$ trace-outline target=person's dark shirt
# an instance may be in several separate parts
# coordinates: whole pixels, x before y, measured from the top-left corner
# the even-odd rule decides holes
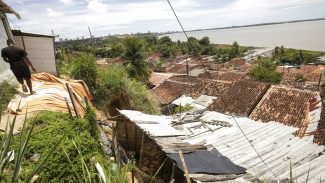
[[[15,46],[8,46],[10,47],[3,48],[1,51],[1,57],[5,57],[8,58],[9,63],[12,69],[16,65],[25,65],[25,60],[23,59],[27,56],[27,52],[23,49]]]

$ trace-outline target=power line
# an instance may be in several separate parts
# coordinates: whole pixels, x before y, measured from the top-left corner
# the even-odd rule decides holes
[[[232,113],[230,113],[230,114],[232,118],[235,122],[238,127],[245,138],[249,143],[262,162],[272,174],[278,181],[279,179],[279,178],[272,170],[267,164],[265,161],[254,146],[247,136],[244,131],[241,127]],[[189,39],[189,38],[183,26],[174,9],[172,5],[169,0],[166,0],[168,3],[176,18],[182,30],[188,41],[190,45],[194,48],[194,47]],[[225,106],[227,110],[227,112],[229,107],[227,105],[224,101],[222,97],[223,96],[219,96],[220,99],[224,106]],[[199,59],[201,64],[206,71],[207,71],[206,66],[203,64],[202,63],[200,59]],[[210,74],[211,73],[207,72],[209,79],[212,79]]]

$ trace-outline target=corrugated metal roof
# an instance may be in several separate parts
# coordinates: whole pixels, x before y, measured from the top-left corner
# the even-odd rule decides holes
[[[243,135],[231,116],[215,112],[206,112],[202,115],[195,116],[190,114],[184,117],[184,114],[177,119],[167,116],[159,116],[147,115],[140,112],[122,110],[121,113],[135,123],[150,135],[154,137],[167,134],[170,136],[182,136],[175,139],[175,137],[165,138],[164,141],[170,144],[175,143],[188,143],[194,145],[202,144],[209,148],[215,148],[222,154],[227,157],[235,163],[248,169],[247,172],[262,180],[271,179],[275,180],[271,173],[261,161]],[[236,117],[236,120],[247,136],[264,160],[276,175],[281,179],[289,178],[290,162],[292,162],[294,180],[301,182],[305,181],[309,171],[309,182],[319,182],[321,176],[324,180],[325,174],[325,156],[323,155],[325,147],[314,144],[307,138],[299,138],[293,135],[297,128],[286,126],[280,123],[274,122],[264,123],[255,121],[245,117]],[[142,124],[145,122],[155,122],[155,124]],[[182,118],[182,123],[176,122]]]

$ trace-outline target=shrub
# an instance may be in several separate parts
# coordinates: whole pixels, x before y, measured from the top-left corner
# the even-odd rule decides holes
[[[208,46],[210,43],[209,37],[206,36],[204,37],[203,38],[199,40],[199,43],[204,46]]]
[[[97,124],[96,114],[94,109],[91,104],[88,103],[86,107],[86,110],[84,118],[88,121],[88,127],[90,131],[90,135],[96,140],[99,141],[99,132]]]
[[[164,44],[171,45],[173,42],[169,36],[164,36],[159,39],[159,44],[162,45]]]
[[[128,76],[126,70],[121,67],[115,66],[100,70],[99,75],[99,81],[95,97],[95,101],[98,107],[104,110],[107,110],[111,104],[115,101],[122,101],[124,106],[120,106],[121,108],[126,109],[130,109],[139,110],[146,113],[159,113],[159,108],[157,103],[154,99],[152,95],[146,87],[145,85],[140,82],[135,80],[131,80]]]
[[[176,51],[172,45],[164,44],[159,46],[159,50],[163,57],[168,58],[173,57],[175,55]]]
[[[109,56],[112,57],[117,57],[122,56],[125,51],[125,48],[123,44],[122,43],[118,43],[113,45],[112,44]]]
[[[35,117],[29,120],[29,123],[34,125],[33,133],[29,141],[25,155],[25,162],[22,167],[21,174],[22,182],[30,172],[36,163],[31,161],[30,157],[36,154],[44,155],[51,150],[54,144],[64,137],[60,145],[44,165],[39,174],[42,179],[42,182],[77,182],[75,175],[77,171],[81,175],[83,165],[79,158],[81,153],[85,162],[88,166],[92,180],[96,179],[95,169],[91,159],[98,158],[108,159],[108,158],[103,151],[100,145],[90,134],[90,130],[86,119],[73,119],[67,114],[52,112],[42,112]],[[15,136],[12,147],[16,152],[20,144],[20,138]],[[72,141],[73,140],[77,145],[80,153],[78,151]],[[73,162],[74,167],[69,163],[69,159]]]
[[[16,93],[17,95],[17,91],[15,87],[16,86],[14,86],[10,84],[6,81],[2,81],[4,82],[0,82],[0,115],[6,108],[11,99],[13,98]]]
[[[81,55],[73,60],[72,65],[71,76],[75,79],[77,79],[84,80],[88,87],[93,90],[96,87],[97,73],[96,59],[93,55],[89,54],[81,54]]]
[[[251,71],[249,73],[251,77],[256,79],[260,81],[273,82],[280,82],[282,78],[282,74],[276,71],[276,64],[268,58],[261,58]]]

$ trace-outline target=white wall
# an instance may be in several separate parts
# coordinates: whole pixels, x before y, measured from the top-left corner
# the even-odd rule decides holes
[[[7,21],[6,20],[6,16],[0,12],[0,52],[1,50],[1,49],[7,47],[6,40],[7,42],[8,37],[12,36],[11,35],[7,35],[7,32],[4,25],[5,23],[7,28],[9,25]],[[2,57],[0,57],[0,81],[6,80],[10,80],[13,79],[13,75],[10,69],[10,67],[8,63],[4,62]],[[4,20],[6,21],[3,21]]]
[[[25,49],[28,54],[28,56],[33,64],[37,71],[38,72],[45,72],[57,75],[57,70],[56,65],[55,54],[53,38],[47,37],[42,37],[22,36],[14,36],[15,42],[18,47],[25,48]]]

